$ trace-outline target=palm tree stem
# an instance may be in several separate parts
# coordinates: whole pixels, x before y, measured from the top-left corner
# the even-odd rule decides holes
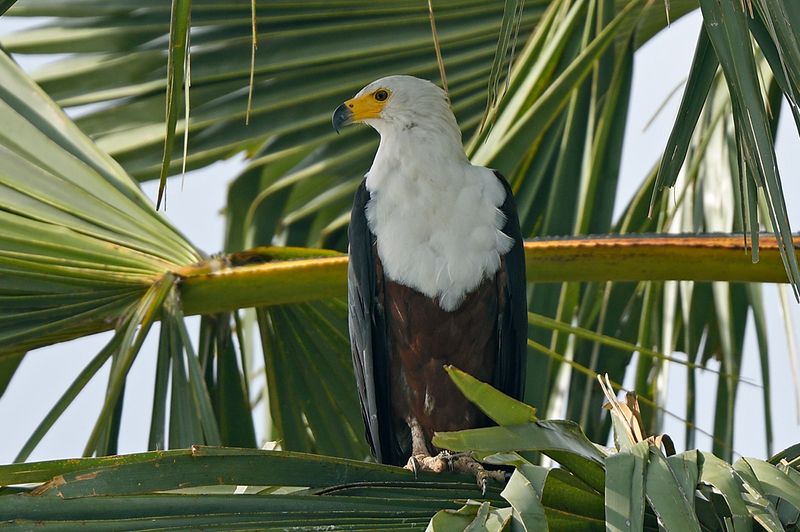
[[[787,279],[774,235],[763,235],[759,242],[760,262],[752,263],[742,235],[631,235],[612,237],[586,237],[530,240],[525,243],[527,277],[530,282],[613,281],[675,280],[786,283]],[[343,297],[346,293],[347,257],[334,255],[328,250],[305,250],[304,254],[295,255],[280,248],[256,248],[229,256],[231,265],[214,268],[207,263],[189,266],[176,273],[182,277],[181,290],[185,314],[207,314],[254,306],[293,303],[333,297]],[[796,253],[800,248],[800,241],[796,241]]]

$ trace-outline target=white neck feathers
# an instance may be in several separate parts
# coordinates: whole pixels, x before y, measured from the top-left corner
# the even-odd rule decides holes
[[[367,218],[370,229],[376,235],[378,252],[386,275],[389,279],[411,287],[428,296],[438,298],[440,307],[448,311],[457,309],[466,295],[498,271],[501,257],[513,246],[513,240],[501,231],[505,224],[505,218],[499,208],[505,200],[505,189],[491,170],[471,165],[464,154],[459,132],[451,112],[447,109],[448,118],[426,116],[417,123],[412,119],[403,123],[370,124],[381,133],[381,143],[367,177],[367,185],[371,198],[367,206]]]

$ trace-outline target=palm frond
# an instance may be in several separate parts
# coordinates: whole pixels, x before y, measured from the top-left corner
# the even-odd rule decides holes
[[[690,451],[675,455],[660,448],[665,438],[644,435],[635,401],[617,402],[610,389],[606,388],[617,433],[617,446],[612,450],[593,445],[570,421],[538,421],[527,406],[454,369],[450,370],[459,387],[502,426],[437,435],[438,444],[454,449],[483,449],[477,454],[487,463],[515,468],[504,490],[491,483],[483,494],[470,478],[452,473],[411,472],[402,468],[294,452],[193,446],[190,450],[159,451],[132,455],[0,466],[0,516],[10,527],[71,527],[80,520],[83,527],[102,528],[123,519],[127,527],[157,529],[180,527],[270,528],[314,525],[355,529],[421,529],[426,526],[498,530],[510,526],[530,526],[534,531],[568,527],[592,530],[637,528],[650,531],[669,526],[694,530],[721,529],[720,521],[733,518],[739,527],[757,524],[773,532],[790,524],[800,506],[796,449],[788,449],[770,462],[744,458],[731,465],[708,453]],[[560,461],[561,468],[548,468],[532,464],[530,451],[539,451]]]
[[[201,259],[201,254],[174,229],[153,211],[147,199],[116,163],[79,131],[54,103],[5,55],[0,55],[0,68],[3,132],[0,154],[4,162],[0,183],[0,218],[4,227],[0,242],[1,297],[3,301],[0,352],[16,353],[36,345],[44,345],[90,332],[87,324],[107,321],[106,329],[163,274]]]

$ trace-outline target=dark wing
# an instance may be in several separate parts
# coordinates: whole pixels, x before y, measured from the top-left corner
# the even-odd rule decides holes
[[[383,310],[383,285],[382,270],[378,264],[374,244],[375,238],[368,226],[366,218],[366,205],[370,197],[364,180],[355,194],[349,227],[348,306],[348,317],[353,363],[367,440],[377,461],[384,464],[390,461],[396,445],[392,427],[389,394],[389,376],[385,318]]]
[[[524,393],[527,352],[527,290],[523,241],[513,194],[509,184],[499,172],[495,171],[495,174],[506,190],[506,197],[501,209],[506,218],[506,222],[502,232],[514,239],[514,245],[503,258],[501,269],[501,278],[499,300],[498,330],[499,346],[494,386],[512,397],[522,400]]]

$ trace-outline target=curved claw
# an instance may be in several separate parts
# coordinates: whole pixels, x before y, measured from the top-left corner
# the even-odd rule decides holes
[[[480,467],[475,475],[477,484],[481,491],[482,496],[485,496],[489,475],[483,467]]]
[[[505,473],[502,471],[497,471],[493,470],[487,471],[479,461],[475,460],[470,454],[466,453],[452,458],[453,470],[475,476],[477,484],[484,496],[490,479],[502,484],[505,479]]]
[[[418,477],[418,472],[420,468],[420,464],[416,457],[412,455],[409,459],[407,463],[404,467],[404,469],[407,469],[413,472],[415,479]]]

